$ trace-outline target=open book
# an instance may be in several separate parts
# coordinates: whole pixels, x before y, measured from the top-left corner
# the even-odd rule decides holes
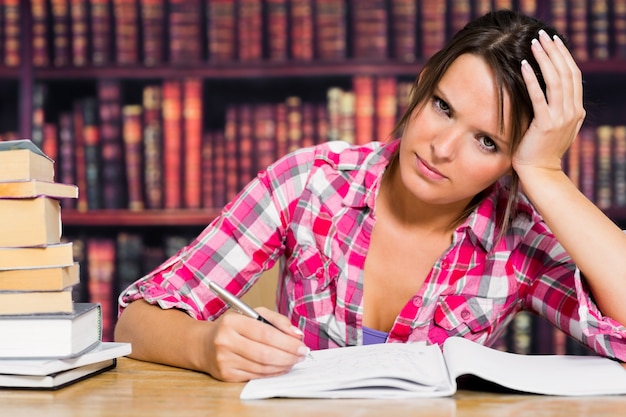
[[[568,396],[626,394],[626,371],[618,362],[594,356],[544,355],[523,355],[499,351],[462,338],[449,338],[444,342],[443,351],[436,345],[428,345],[420,343],[406,344],[380,344],[314,351],[313,358],[297,364],[289,373],[279,376],[253,380],[247,383],[241,393],[240,398],[246,400],[276,397],[316,398],[395,398],[451,396],[457,391],[457,378],[463,375],[472,375],[512,390],[538,394]]]

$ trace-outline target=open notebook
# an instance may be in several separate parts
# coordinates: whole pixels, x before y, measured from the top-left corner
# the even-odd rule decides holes
[[[444,342],[443,351],[436,345],[415,344],[380,344],[314,351],[313,358],[297,364],[289,373],[279,376],[253,380],[245,385],[240,397],[245,400],[279,397],[314,398],[396,398],[452,396],[457,390],[457,378],[463,375],[473,375],[509,389],[538,394],[569,396],[626,394],[626,371],[619,363],[606,358],[591,356],[541,355],[523,355],[499,351],[462,338],[449,338]]]

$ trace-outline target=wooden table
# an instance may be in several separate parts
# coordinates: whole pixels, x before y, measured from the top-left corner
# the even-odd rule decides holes
[[[182,416],[188,417],[203,416],[307,417],[390,416],[432,417],[547,416],[588,416],[593,417],[626,415],[626,396],[572,398],[462,391],[449,398],[398,400],[362,400],[276,399],[253,401],[241,401],[238,396],[244,384],[219,382],[204,374],[120,357],[116,369],[104,373],[56,391],[0,390],[0,415],[10,417],[30,417],[37,416],[54,417],[129,416],[133,417]]]

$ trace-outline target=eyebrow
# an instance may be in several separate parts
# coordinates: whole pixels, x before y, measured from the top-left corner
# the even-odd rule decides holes
[[[483,130],[479,131],[491,139],[500,144],[500,146],[509,150],[511,145],[510,142],[504,139],[499,136]],[[445,101],[448,106],[450,110],[451,114],[454,114],[455,110],[453,105],[452,105],[444,92],[438,87],[436,87],[433,92],[433,94],[440,96],[441,99]]]

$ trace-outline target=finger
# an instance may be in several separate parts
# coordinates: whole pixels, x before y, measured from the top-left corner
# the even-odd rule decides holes
[[[569,69],[569,75],[572,81],[573,101],[577,114],[581,119],[581,123],[585,116],[585,111],[583,107],[583,95],[582,72],[569,51],[561,39],[557,35],[554,38],[554,43],[556,47],[560,52],[563,57],[565,62]]]
[[[534,120],[542,120],[548,113],[548,106],[542,90],[534,71],[526,59],[521,62],[522,70],[522,75],[533,106],[534,116]]]
[[[290,320],[288,318],[281,314],[263,307],[256,308],[256,310],[273,325],[280,330],[285,333],[299,339],[302,339],[304,335],[300,329],[292,325]]]
[[[563,95],[561,83],[561,78],[554,64],[544,48],[542,42],[535,38],[531,42],[531,48],[534,56],[538,63],[546,85],[546,93],[548,105],[554,109],[562,109],[563,105]],[[545,32],[540,31],[540,38],[544,38]],[[549,44],[544,40],[544,43]]]

